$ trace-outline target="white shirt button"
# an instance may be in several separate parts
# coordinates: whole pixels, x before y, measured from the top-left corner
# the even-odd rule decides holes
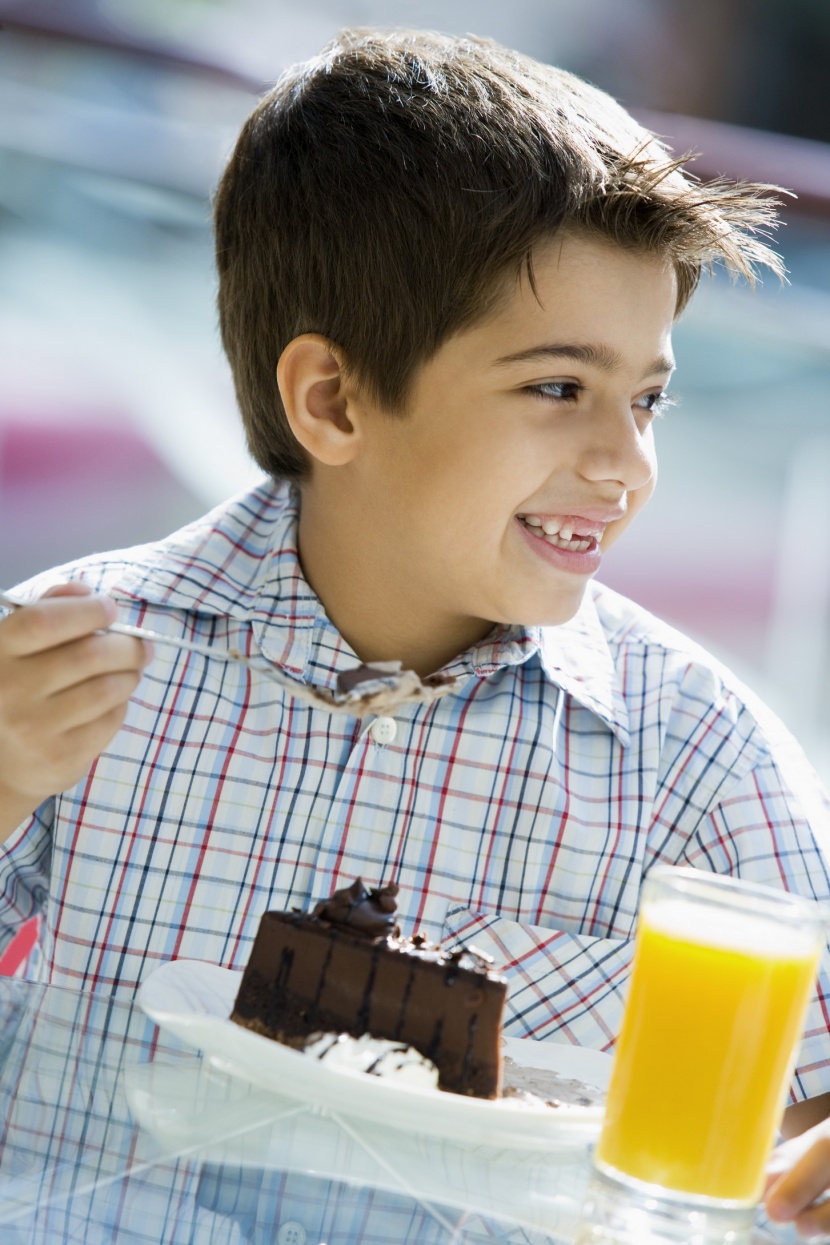
[[[396,722],[393,718],[386,716],[382,716],[375,719],[372,723],[369,729],[369,733],[374,741],[379,744],[388,744],[394,741],[397,733],[397,726]]]
[[[277,1245],[305,1245],[307,1234],[303,1226],[297,1221],[289,1220],[280,1225],[277,1236]]]

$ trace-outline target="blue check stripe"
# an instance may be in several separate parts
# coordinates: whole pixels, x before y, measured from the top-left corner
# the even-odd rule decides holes
[[[620,1023],[640,887],[654,862],[685,863],[829,899],[830,802],[790,737],[729,673],[688,640],[613,592],[594,584],[572,622],[548,629],[502,627],[447,666],[465,679],[459,691],[432,704],[398,710],[394,742],[378,746],[365,722],[292,703],[274,685],[244,670],[159,646],[131,702],[125,725],[82,783],[45,804],[0,852],[0,919],[6,938],[35,910],[45,909],[42,973],[52,982],[87,989],[132,991],[154,967],[173,957],[209,960],[238,969],[246,962],[260,916],[266,909],[307,905],[355,875],[374,883],[397,879],[403,928],[473,943],[503,966],[510,982],[507,1032],[611,1048]],[[294,490],[265,483],[161,543],[93,557],[39,577],[20,590],[35,596],[57,578],[76,577],[115,596],[124,620],[262,655],[304,679],[329,688],[357,658],[331,624],[302,575],[296,545],[298,498]],[[825,963],[793,1091],[807,1097],[830,1090],[829,979]]]

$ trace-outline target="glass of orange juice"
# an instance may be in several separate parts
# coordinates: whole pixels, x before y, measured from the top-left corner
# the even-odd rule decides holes
[[[621,1234],[583,1238],[625,1240],[626,1206],[641,1225],[630,1240],[738,1241],[762,1192],[765,1165],[778,1128],[824,941],[826,913],[817,904],[790,893],[688,868],[656,866],[643,886],[632,976],[610,1084],[604,1126],[594,1155],[593,1212],[595,1224],[616,1222]],[[650,1209],[652,1221],[663,1225],[651,1238],[642,1234],[642,1214]]]

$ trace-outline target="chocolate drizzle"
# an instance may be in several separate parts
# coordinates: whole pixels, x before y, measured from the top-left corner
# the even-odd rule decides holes
[[[336,679],[336,689],[339,694],[345,694],[353,691],[362,684],[390,678],[390,674],[394,675],[397,671],[390,671],[389,667],[361,664],[355,667],[339,672]],[[400,663],[391,663],[394,665],[400,668]]]
[[[393,1040],[399,1040],[405,1023],[410,995],[415,981],[417,966],[413,965],[410,969],[401,999],[399,1013],[396,1025],[393,1034]]]
[[[368,974],[365,983],[362,997],[356,1015],[356,1026],[361,1032],[368,1031],[369,1019],[375,981],[381,949],[379,944],[373,950]]]
[[[352,932],[363,934],[369,939],[399,937],[401,932],[395,920],[397,885],[391,882],[385,886],[368,890],[359,877],[350,886],[336,890],[328,899],[317,902],[311,915],[318,920],[335,926],[347,928]]]
[[[491,1099],[500,1092],[499,1036],[507,983],[493,970],[491,958],[467,946],[433,944],[424,932],[403,938],[396,923],[398,886],[393,883],[370,889],[359,878],[316,905],[311,912],[270,912],[263,915],[231,1018],[254,1031],[301,1049],[321,1034],[349,1034],[358,1040],[365,1035],[409,1046],[437,1067],[439,1089]]]
[[[338,673],[336,679],[336,690],[338,695],[343,696],[358,693],[362,685],[386,683],[393,687],[401,678],[401,662],[380,662],[376,664],[361,664]],[[423,689],[436,690],[454,687],[458,681],[457,677],[438,672],[427,676],[418,682]]]
[[[437,1064],[440,1059],[442,1051],[442,1044],[443,1026],[444,1020],[443,1016],[439,1016],[436,1020],[431,1040],[426,1051],[426,1057],[432,1062]]]
[[[308,1020],[315,1024],[320,1010],[321,997],[326,985],[328,970],[335,950],[336,934],[333,932],[328,945],[314,996],[308,1014]]]
[[[463,1084],[468,1084],[471,1080],[474,1058],[475,1041],[478,1025],[478,1014],[476,1011],[470,1018],[467,1033],[467,1041],[464,1053],[461,1074],[461,1079]]]

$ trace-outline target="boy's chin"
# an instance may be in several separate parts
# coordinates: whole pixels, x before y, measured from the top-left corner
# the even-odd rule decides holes
[[[584,596],[584,587],[582,591],[576,592],[565,600],[560,600],[555,603],[541,606],[532,611],[528,611],[524,617],[514,620],[517,625],[528,627],[547,627],[561,625],[570,621],[575,617],[581,607]]]

